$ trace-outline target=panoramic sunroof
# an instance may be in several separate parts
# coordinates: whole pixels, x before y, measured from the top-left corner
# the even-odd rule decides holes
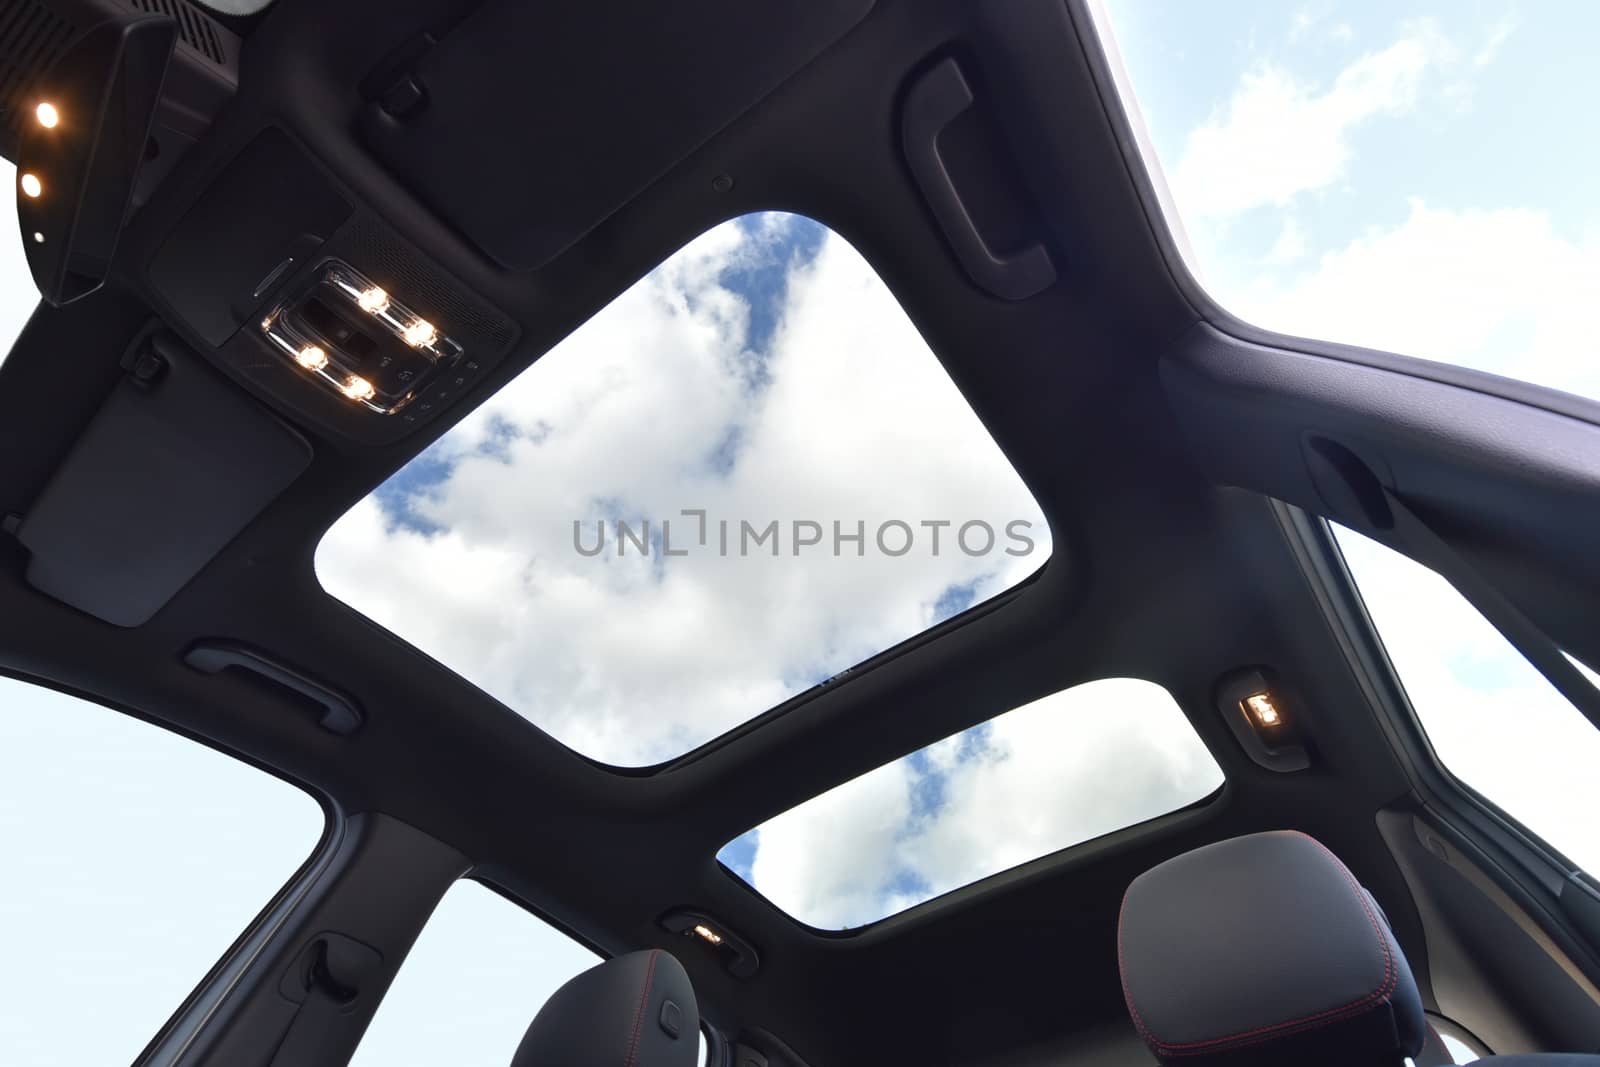
[[[866,925],[973,882],[1068,847],[1186,807],[1213,794],[1223,783],[1223,773],[1172,697],[1160,685],[1137,679],[1104,679],[1062,690],[880,767],[793,808],[723,847],[717,859],[795,919],[815,928],[837,930]]]
[[[1592,186],[1600,161],[1600,138],[1573,134],[1592,127],[1597,80],[1593,43],[1600,31],[1600,3],[1488,4],[1438,0],[1284,4],[1276,0],[1240,0],[1220,15],[1215,5],[1102,0],[1096,18],[1115,65],[1126,69],[1125,104],[1147,132],[1146,164],[1168,191],[1168,222],[1187,242],[1188,265],[1222,305],[1246,320],[1278,331],[1377,348],[1475,368],[1600,399],[1600,346],[1590,312],[1600,287],[1600,245]]]
[[[1018,583],[1045,564],[1051,537],[1036,502],[882,282],[849,244],[811,219],[766,212],[731,221],[699,237],[614,301],[338,521],[317,549],[316,572],[327,590],[480,686],[570,747],[610,765],[645,766],[676,757],[792,696]]]

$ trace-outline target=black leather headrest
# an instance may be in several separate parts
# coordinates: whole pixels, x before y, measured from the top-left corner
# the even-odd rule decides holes
[[[645,950],[609,960],[574,977],[553,994],[534,1019],[515,1053],[511,1067],[571,1067],[578,1064],[606,1064],[618,1067],[695,1067],[698,1055],[699,1017],[694,993],[685,969],[671,954],[660,950]]]
[[[1396,1067],[1422,1047],[1426,1033],[1421,1001],[1412,975],[1376,902],[1332,853],[1311,837],[1292,832],[1271,832],[1223,841],[1171,859],[1136,878],[1125,895],[1118,935],[1123,990],[1136,1027],[1162,1064],[1227,1065],[1341,1064],[1347,1067]]]

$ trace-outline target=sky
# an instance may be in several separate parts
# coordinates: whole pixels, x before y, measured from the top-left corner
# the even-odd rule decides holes
[[[19,681],[0,678],[0,849],[8,859],[0,902],[0,1001],[0,1063],[44,1067],[127,1064],[313,850],[323,833],[324,812],[308,794],[230,757],[125,715]],[[93,1005],[94,1024],[84,1025],[83,1006]]]
[[[813,684],[1023,579],[1048,560],[1049,535],[1032,499],[864,259],[811,221],[771,215],[718,227],[639,283],[338,524],[317,555],[325,587],[474,681],[562,741],[605,761],[642,766],[683,752]],[[1222,306],[1263,326],[1466,365],[1600,398],[1600,337],[1587,318],[1600,296],[1600,215],[1591,192],[1600,157],[1591,105],[1600,3],[1107,0],[1107,15],[1194,271]],[[112,1062],[131,1056],[314,845],[322,815],[304,794],[182,739],[55,695],[0,682],[0,784],[29,804],[0,806],[0,843],[29,870],[0,900],[0,947],[33,963],[0,990],[20,1010],[0,1019],[0,1060],[40,1064]],[[1216,771],[1164,694],[1134,679],[1085,685],[908,756],[773,820],[723,850],[726,864],[803,921],[836,928],[869,922],[969,879],[1207,795]],[[1580,862],[1600,868],[1598,830],[1562,810],[1600,737],[1437,579],[1380,547],[1341,531],[1339,539],[1418,713],[1446,765]],[[467,883],[448,894],[357,1061],[494,1063],[541,997],[591,957],[530,915]],[[717,519],[780,522],[780,557],[706,552],[687,508]],[[34,304],[19,246],[0,253],[0,343],[7,348]],[[578,552],[571,524],[651,520],[650,552]],[[932,551],[924,522],[980,520],[1002,532],[991,552]],[[862,556],[794,546],[795,521],[868,529]],[[468,990],[482,1047],[417,1009]],[[871,535],[891,519],[908,523],[915,548],[890,556]],[[86,998],[101,1006],[102,1026],[74,1027],[60,1014]],[[1004,525],[1031,522],[1032,552],[1007,556]],[[208,883],[193,841],[237,860]],[[1137,709],[1138,730],[1110,729],[1107,708]],[[663,555],[662,520],[689,556]]]
[[[776,904],[807,925],[833,930],[862,926],[959,887],[1068,847],[1206,799],[1223,785],[1223,773],[1172,697],[1156,683],[1134,679],[1105,679],[1073,687],[1008,712],[837,787],[773,819],[726,847],[718,858]]]
[[[1163,177],[1192,250],[1189,263],[1211,294],[1234,314],[1265,327],[1469,366],[1591,397],[1600,396],[1600,336],[1588,320],[1600,294],[1600,213],[1591,178],[1600,169],[1591,42],[1600,34],[1600,5],[1586,2],[1400,2],[1107,0],[1105,9]]]

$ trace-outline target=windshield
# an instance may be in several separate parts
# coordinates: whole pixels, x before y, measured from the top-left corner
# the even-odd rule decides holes
[[[1592,110],[1600,88],[1593,42],[1600,37],[1600,4],[1576,2],[1513,6],[1448,0],[1281,4],[1273,0],[1236,0],[1227,4],[1106,0],[1097,20],[1115,68],[1120,55],[1125,106],[1147,135],[1145,164],[1167,191],[1168,223],[1179,235],[1190,268],[1219,304],[1246,321],[1282,332],[1397,352],[1513,377],[1592,398],[1600,397],[1600,335],[1591,312],[1600,296],[1600,214],[1592,191],[1600,160]]]

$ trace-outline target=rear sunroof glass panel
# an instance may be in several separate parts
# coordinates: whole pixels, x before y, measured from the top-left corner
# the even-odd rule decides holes
[[[1050,553],[1050,533],[1031,494],[882,282],[850,244],[811,219],[765,212],[737,219],[702,235],[618,298],[344,516],[319,545],[315,567],[326,590],[445,664],[575,750],[607,764],[642,767],[675,758],[810,687],[1014,586],[1043,565]]]
[[[790,809],[725,846],[717,855],[722,864],[794,919],[817,929],[842,930],[864,926],[1013,867],[1201,802],[1223,786],[1223,772],[1178,705],[1162,686],[1140,679],[1114,678],[1086,683],[1056,692],[871,771]]]

